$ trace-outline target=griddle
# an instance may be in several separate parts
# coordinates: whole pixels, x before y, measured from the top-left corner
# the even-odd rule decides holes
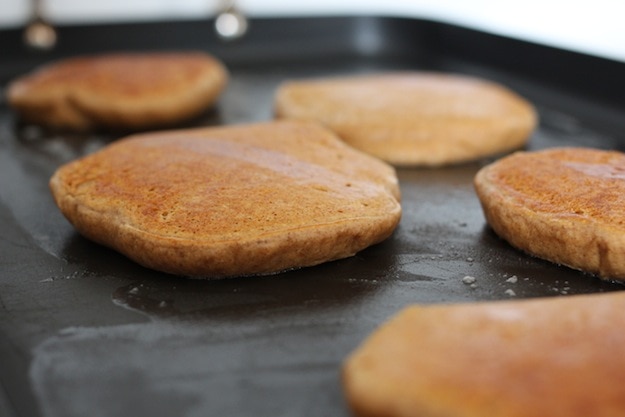
[[[46,183],[55,169],[63,163],[96,150],[125,135],[121,132],[84,135],[49,132],[20,123],[1,99],[0,110],[0,416],[134,416],[349,416],[340,385],[340,363],[371,331],[402,308],[413,303],[461,303],[539,297],[556,297],[621,290],[624,286],[528,256],[510,247],[487,227],[471,183],[475,173],[494,158],[446,168],[397,170],[403,195],[403,218],[395,233],[387,240],[348,259],[270,276],[211,281],[191,280],[144,269],[121,255],[80,237],[55,207]],[[211,21],[160,22],[60,27],[60,47],[46,54],[23,49],[19,30],[0,31],[0,85],[45,62],[73,55],[122,50],[207,50],[225,61],[231,72],[231,82],[216,109],[189,123],[187,127],[255,122],[272,119],[272,94],[283,79],[403,70],[433,70],[473,75],[503,83],[535,103],[542,119],[528,146],[529,150],[569,145],[621,150],[625,148],[624,64],[436,22],[404,18],[351,16],[343,17],[253,19],[246,38],[226,44],[213,35]],[[462,282],[465,276],[475,277],[475,287]]]

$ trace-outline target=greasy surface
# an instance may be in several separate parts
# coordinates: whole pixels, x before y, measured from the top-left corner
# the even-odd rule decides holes
[[[43,66],[29,74],[18,77],[9,85],[7,93],[9,103],[24,119],[51,127],[70,130],[86,130],[99,128],[132,129],[158,127],[186,120],[197,115],[214,104],[227,82],[227,71],[221,62],[206,53],[196,52],[163,53],[117,53],[69,58]]]
[[[216,128],[193,129],[145,134],[125,138],[96,153],[61,167],[53,176],[50,183],[57,205],[74,226],[85,236],[118,250],[141,264],[164,272],[208,278],[274,273],[347,257],[388,237],[398,224],[401,213],[397,177],[392,167],[346,145],[331,132],[313,123],[287,121]]]
[[[625,154],[614,151],[605,151],[587,148],[559,148],[533,152],[520,152],[495,162],[478,173],[475,180],[476,189],[489,223],[498,234],[520,249],[548,260],[597,274],[610,279],[625,279],[625,241],[623,237],[625,230]]]
[[[464,162],[519,148],[527,141],[536,124],[536,114],[531,104],[504,86],[482,79],[452,74],[425,72],[399,72],[382,74],[306,80],[290,80],[281,85],[276,94],[275,109],[277,117],[316,120],[332,129],[342,138],[353,146],[396,165],[412,165],[435,166]]]
[[[26,417],[211,416],[349,416],[340,383],[340,367],[346,357],[378,326],[403,307],[412,304],[479,302],[498,299],[549,297],[620,290],[624,287],[525,255],[502,240],[487,227],[471,181],[478,170],[491,160],[438,169],[398,169],[403,209],[401,223],[390,238],[349,258],[272,276],[213,281],[180,279],[142,267],[115,252],[81,237],[56,208],[48,187],[49,178],[61,164],[99,149],[118,138],[113,135],[82,135],[54,134],[17,123],[12,112],[0,98],[0,381],[0,415]],[[204,114],[194,125],[216,125],[271,120],[274,90],[285,79],[342,75],[367,72],[421,68],[467,73],[497,80],[536,103],[542,121],[528,144],[529,150],[566,145],[624,149],[625,116],[622,110],[574,90],[563,91],[543,78],[544,69],[530,50],[494,49],[474,39],[488,58],[515,59],[514,72],[507,72],[494,65],[465,61],[443,49],[420,54],[410,31],[421,23],[410,21],[397,32],[396,21],[387,22],[404,43],[380,37],[383,52],[400,47],[400,55],[394,59],[374,51],[370,56],[341,50],[340,59],[327,53],[351,44],[336,35],[335,28],[376,30],[378,20],[355,20],[353,26],[313,19],[291,24],[253,22],[254,37],[220,47],[242,59],[232,69],[231,83],[214,111]],[[188,37],[174,31],[162,40],[216,45],[206,36]],[[263,28],[293,47],[274,50],[275,42],[263,46]],[[284,62],[267,59],[267,51],[301,54]],[[519,72],[517,61],[536,69],[538,80]],[[606,80],[603,76],[575,78],[575,85]],[[132,27],[124,33],[123,43],[138,44]],[[77,29],[59,45],[77,42],[81,32]],[[461,282],[465,274],[476,278],[475,288]],[[295,27],[306,33],[301,40],[290,36]],[[206,22],[200,22],[196,33],[207,34]],[[84,39],[85,50],[101,38]],[[187,35],[188,22],[175,27]],[[144,45],[150,46],[154,38],[151,30]],[[462,46],[472,40],[463,33]]]
[[[358,416],[383,417],[433,417],[443,416],[466,417],[582,417],[590,415],[599,417],[615,417],[621,415],[625,406],[625,388],[621,382],[625,371],[625,361],[621,353],[625,335],[619,330],[625,326],[625,293],[618,293],[550,299],[423,307],[415,306],[407,308],[383,325],[352,354],[345,364],[343,378],[350,405]]]

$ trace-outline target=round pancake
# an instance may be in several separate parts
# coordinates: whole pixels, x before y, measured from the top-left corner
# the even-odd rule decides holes
[[[619,152],[580,148],[554,148],[541,151],[516,153],[481,169],[475,177],[475,187],[488,223],[496,233],[517,248],[541,258],[610,279],[625,280],[625,173],[625,154]]]
[[[411,165],[436,166],[459,163],[516,149],[526,143],[536,124],[536,113],[528,102],[508,89],[495,83],[465,76],[422,72],[402,72],[318,79],[286,81],[278,89],[275,96],[275,117],[315,120],[330,128],[351,145],[395,165]]]
[[[24,120],[57,129],[83,131],[103,128],[108,129],[143,129],[171,125],[199,115],[214,104],[227,83],[228,72],[220,61],[206,53],[198,52],[156,53],[118,53],[69,58],[48,65],[15,80],[8,86],[8,102]]]
[[[485,417],[614,417],[622,415],[625,405],[625,386],[621,383],[625,372],[625,358],[622,354],[625,336],[622,330],[625,325],[625,292],[517,301],[486,302],[467,304],[408,307],[378,329],[347,358],[343,370],[343,382],[346,396],[355,416],[364,417]]]
[[[90,239],[113,248],[144,266],[169,273],[206,278],[268,274],[347,257],[388,237],[398,224],[401,213],[397,177],[392,167],[345,144],[329,131],[315,124],[300,122],[272,122],[259,124],[138,134],[114,143],[95,153],[61,167],[49,181],[57,206],[79,232]]]

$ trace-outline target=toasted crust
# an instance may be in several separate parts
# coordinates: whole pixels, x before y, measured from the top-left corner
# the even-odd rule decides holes
[[[625,280],[625,194],[625,153],[579,148],[556,148],[534,152],[519,152],[498,161],[480,170],[475,178],[475,187],[488,223],[496,233],[517,248],[541,258],[610,279]]]
[[[620,417],[625,407],[625,386],[621,383],[625,372],[625,360],[622,354],[625,338],[622,328],[625,324],[625,292],[533,300],[491,302],[446,306],[413,306],[405,309],[377,330],[346,360],[343,370],[343,382],[347,399],[356,416],[365,417],[586,417]]]
[[[464,76],[421,72],[405,72],[284,82],[275,93],[275,117],[315,120],[335,131],[341,138],[353,146],[395,165],[415,165],[436,166],[463,162],[520,148],[526,143],[536,124],[536,113],[528,102],[508,89],[492,82]]]
[[[122,53],[70,58],[48,65],[15,80],[8,86],[8,101],[23,119],[53,128],[82,131],[100,128],[121,129],[142,129],[174,124],[196,116],[214,104],[227,83],[228,76],[227,71],[221,62],[206,53],[194,52],[173,53]]]
[[[136,135],[115,143],[96,153],[61,167],[51,179],[50,184],[57,205],[78,231],[88,238],[113,248],[146,267],[175,274],[211,278],[245,275],[267,274],[347,257],[388,237],[398,224],[401,212],[397,179],[393,168],[344,144],[329,131],[310,123],[279,122],[232,127],[195,129]]]

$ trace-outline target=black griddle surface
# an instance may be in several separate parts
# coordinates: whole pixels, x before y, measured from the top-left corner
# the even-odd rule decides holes
[[[403,218],[393,237],[351,258],[272,276],[210,281],[191,280],[150,271],[79,236],[56,209],[48,189],[47,180],[58,166],[118,139],[120,134],[73,135],[47,132],[18,123],[4,101],[0,103],[0,333],[0,416],[348,416],[340,385],[340,363],[371,331],[406,305],[417,303],[452,303],[544,297],[622,290],[622,286],[528,256],[502,242],[486,225],[471,183],[476,172],[493,158],[448,168],[397,170],[403,195]],[[611,89],[597,85],[600,74],[608,84],[612,73],[623,65],[416,19],[346,18],[254,20],[249,38],[234,44],[222,44],[210,36],[197,39],[205,22],[65,28],[61,34],[67,45],[49,56],[20,51],[17,32],[7,32],[4,41],[11,46],[0,64],[3,88],[9,79],[47,60],[75,54],[118,49],[154,49],[153,31],[165,28],[170,35],[160,48],[204,48],[222,58],[231,70],[231,82],[217,108],[188,126],[246,123],[271,119],[273,91],[283,79],[410,69],[438,70],[476,75],[506,84],[536,104],[542,121],[527,148],[577,145],[608,149],[625,149],[625,111]],[[573,62],[580,78],[556,77],[558,64],[568,69]],[[476,277],[475,289],[461,281],[464,276]]]

